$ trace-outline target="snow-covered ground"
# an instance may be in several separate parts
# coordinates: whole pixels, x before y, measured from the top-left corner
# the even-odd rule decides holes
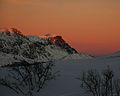
[[[55,66],[53,67],[53,71],[56,72],[58,72],[55,80],[51,80],[47,82],[47,85],[39,92],[40,93],[35,95],[38,96],[90,96],[90,94],[85,94],[84,90],[80,88],[80,81],[77,79],[76,78],[80,77],[82,72],[91,69],[98,69],[96,70],[101,71],[105,69],[109,65],[111,69],[113,69],[114,72],[117,77],[120,77],[120,57],[112,58],[107,58],[103,57],[105,58],[96,58],[83,60],[79,59],[74,60],[76,59],[69,60],[71,59],[63,60],[59,60],[55,62]],[[0,86],[0,96],[18,96],[15,94],[10,90],[4,87]]]

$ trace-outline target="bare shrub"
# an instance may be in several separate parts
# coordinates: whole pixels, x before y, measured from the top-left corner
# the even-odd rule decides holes
[[[23,63],[22,61],[22,65],[17,64],[19,66],[17,66],[13,64],[13,66],[6,66],[5,65],[4,70],[7,70],[8,75],[6,77],[2,78],[0,78],[0,85],[7,87],[14,91],[15,93],[24,95],[25,96],[33,96],[34,92],[39,92],[42,87],[43,89],[43,87],[46,83],[46,81],[51,79],[52,78],[52,74],[51,69],[52,71],[53,62],[51,61],[42,63],[38,62],[37,62],[33,64],[31,64],[31,65],[24,61]]]
[[[116,79],[118,80],[114,80],[114,85],[116,96],[120,96],[120,79]]]
[[[120,79],[116,79],[115,81],[114,76],[114,72],[110,68],[108,65],[108,68],[107,68],[101,72],[101,73],[95,70],[88,70],[87,72],[83,72],[82,76],[80,77],[82,78],[78,78],[81,82],[81,87],[85,89],[86,91],[86,92],[90,93],[94,96],[120,96]]]

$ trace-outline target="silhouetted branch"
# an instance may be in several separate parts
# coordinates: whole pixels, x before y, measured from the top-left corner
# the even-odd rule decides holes
[[[32,64],[27,63],[29,62],[23,61],[20,64],[20,62],[15,65],[16,64],[10,65],[9,65],[2,67],[4,70],[8,71],[8,76],[10,77],[1,78],[0,81],[0,85],[2,85],[11,89],[18,94],[22,94],[26,96],[33,96],[33,91],[39,92],[42,87],[43,89],[43,87],[46,82],[46,81],[50,79],[49,77],[52,75],[51,70],[52,72],[53,61],[43,62],[44,63],[40,62],[36,62]]]
[[[83,86],[80,86],[86,90],[94,96],[120,96],[120,81],[119,79],[115,80],[114,79],[114,72],[110,69],[109,65],[108,68],[104,70],[103,70],[101,74],[97,71],[95,70],[88,70],[87,72],[83,72],[82,76],[81,78],[77,78],[81,81],[81,85]]]

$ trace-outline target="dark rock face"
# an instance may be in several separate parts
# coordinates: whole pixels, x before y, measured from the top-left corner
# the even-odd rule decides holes
[[[62,37],[63,36],[57,36],[53,37],[50,37],[51,42],[57,46],[61,47],[61,48],[66,50],[69,54],[78,53],[78,52],[67,43],[66,43]]]

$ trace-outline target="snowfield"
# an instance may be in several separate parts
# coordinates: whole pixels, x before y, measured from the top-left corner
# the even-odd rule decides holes
[[[47,82],[47,86],[46,84],[42,90],[38,93],[40,94],[35,94],[35,96],[92,96],[89,94],[85,93],[85,92],[80,86],[80,81],[77,79],[76,78],[80,77],[82,72],[91,69],[98,69],[96,70],[101,71],[105,69],[109,65],[110,67],[114,72],[117,77],[120,77],[120,57],[108,58],[103,57],[99,58],[89,59],[83,60],[79,59],[75,60],[76,59],[69,60],[71,59],[65,60],[59,60],[55,62],[55,66],[53,68],[53,73],[56,72],[57,72],[55,80],[51,80]],[[18,96],[18,95],[13,93],[12,91],[7,88],[0,86],[0,96]],[[1,72],[0,74],[2,74]]]

